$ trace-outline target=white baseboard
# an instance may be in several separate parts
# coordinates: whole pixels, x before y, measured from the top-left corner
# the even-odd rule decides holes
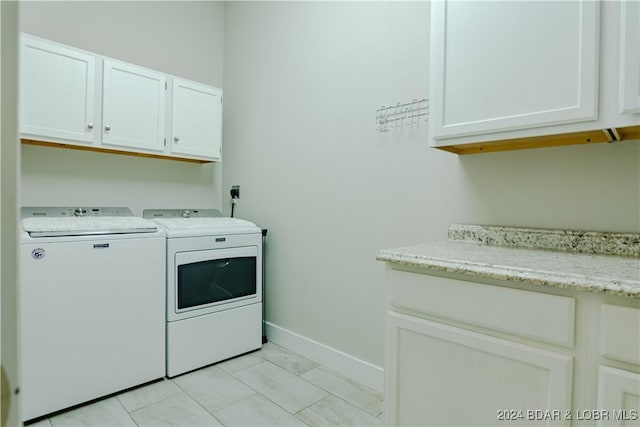
[[[319,363],[343,375],[378,391],[383,392],[384,374],[383,368],[379,367],[323,344],[273,324],[269,322],[265,322],[266,328],[266,334],[269,341],[295,352],[302,356]]]

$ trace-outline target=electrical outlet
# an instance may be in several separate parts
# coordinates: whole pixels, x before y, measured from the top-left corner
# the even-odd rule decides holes
[[[240,186],[238,185],[233,185],[230,191],[230,195],[232,199],[239,199],[240,197]]]

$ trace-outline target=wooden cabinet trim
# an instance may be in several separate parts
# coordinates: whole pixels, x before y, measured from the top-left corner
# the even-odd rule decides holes
[[[461,155],[504,151],[572,145],[616,142],[640,139],[640,126],[630,126],[632,127],[616,128],[615,131],[619,137],[619,141],[614,140],[611,133],[607,130],[595,130],[553,135],[548,135],[532,137],[475,143],[433,147],[442,150]]]
[[[136,152],[123,150],[111,149],[100,147],[78,145],[43,141],[28,139],[21,139],[21,143],[25,145],[30,145],[50,147],[64,148],[84,151],[88,151],[124,155],[139,157],[161,159],[178,161],[203,164],[215,162],[212,160],[208,160],[185,158],[157,154]]]

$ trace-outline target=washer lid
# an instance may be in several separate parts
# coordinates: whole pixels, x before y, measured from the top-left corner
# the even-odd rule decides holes
[[[79,236],[88,235],[124,234],[137,233],[151,233],[157,231],[157,227],[153,222],[137,217],[132,216],[128,217],[113,217],[104,216],[100,217],[35,217],[25,218],[21,221],[23,230],[33,237]]]

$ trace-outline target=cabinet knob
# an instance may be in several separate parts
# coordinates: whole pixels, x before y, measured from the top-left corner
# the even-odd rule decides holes
[[[92,123],[88,123],[87,127],[88,129],[92,129],[94,128],[94,124]]]
[[[175,136],[177,137],[174,137],[174,142],[179,142],[179,137]]]
[[[109,131],[111,130],[111,126],[109,125],[105,125],[105,131]]]

